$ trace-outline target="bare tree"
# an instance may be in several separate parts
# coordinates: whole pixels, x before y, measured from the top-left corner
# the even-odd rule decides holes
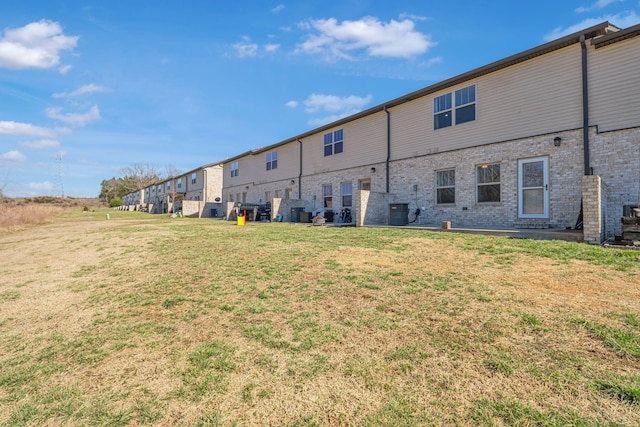
[[[135,163],[130,166],[122,168],[120,172],[125,176],[125,179],[130,179],[132,182],[136,190],[143,189],[153,184],[157,183],[160,179],[160,174],[156,166],[154,166],[148,163],[144,164],[140,163]]]
[[[5,194],[4,192],[10,182],[8,177],[2,177],[4,178],[0,178],[0,201],[4,200]]]
[[[166,164],[168,165],[165,165],[164,172],[162,176],[163,179],[169,179],[174,178],[182,174],[182,171],[179,169],[170,164]]]

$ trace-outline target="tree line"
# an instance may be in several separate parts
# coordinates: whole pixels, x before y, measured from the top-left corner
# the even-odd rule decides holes
[[[164,180],[172,178],[181,174],[181,171],[170,165],[165,166],[164,170],[159,169],[157,166],[148,164],[135,163],[120,170],[120,176],[103,180],[101,183],[100,199],[107,202],[112,206],[120,206],[122,203],[122,197],[127,194],[135,191],[140,190]]]

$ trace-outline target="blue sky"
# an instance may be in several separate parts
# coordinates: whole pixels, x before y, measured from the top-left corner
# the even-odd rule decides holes
[[[401,1],[356,0],[288,2],[256,0],[110,0],[28,0],[0,2],[0,186],[6,196],[65,195],[75,197],[97,197],[102,180],[121,175],[121,169],[135,163],[150,164],[162,172],[169,166],[185,171],[256,148],[273,144],[332,121],[606,20],[622,28],[640,23],[640,0],[517,0]]]

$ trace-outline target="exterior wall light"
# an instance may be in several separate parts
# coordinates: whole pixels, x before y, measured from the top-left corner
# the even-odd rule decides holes
[[[554,141],[554,146],[559,147],[561,145],[562,139],[562,138],[558,136],[554,138],[553,143]]]
[[[375,167],[371,167],[370,171],[372,172],[370,173],[375,173],[376,172],[376,168]]]
[[[295,184],[295,180],[292,179],[291,182],[291,184]]]

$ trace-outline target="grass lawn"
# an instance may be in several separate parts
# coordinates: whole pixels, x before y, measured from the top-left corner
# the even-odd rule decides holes
[[[614,250],[573,243],[397,229],[325,227],[282,223],[251,223],[241,228],[230,222],[104,210],[83,213],[79,210],[60,214],[53,222],[0,235],[0,426],[80,425],[293,426],[554,425],[640,425],[640,252]]]

